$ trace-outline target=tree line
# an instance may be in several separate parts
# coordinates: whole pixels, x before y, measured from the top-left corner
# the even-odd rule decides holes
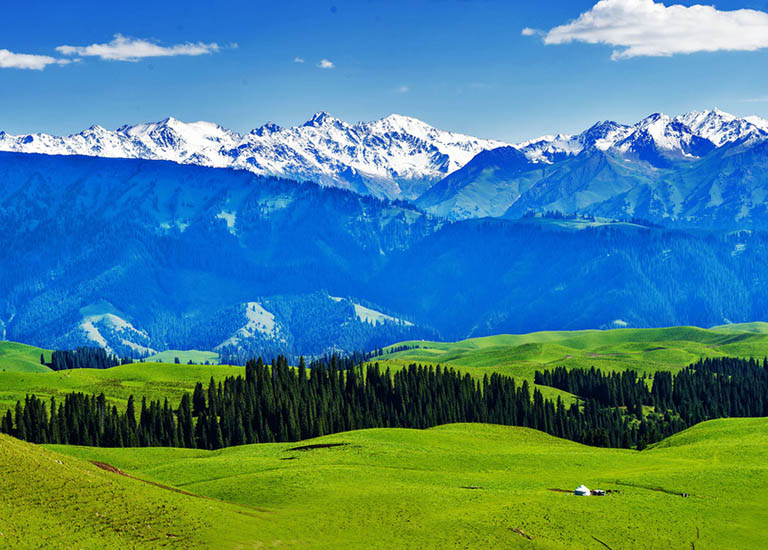
[[[303,360],[293,369],[282,356],[265,365],[261,359],[248,361],[244,376],[231,376],[216,384],[212,377],[206,387],[198,382],[191,396],[186,393],[175,407],[165,401],[142,401],[139,410],[132,395],[124,412],[108,404],[104,395],[67,394],[63,401],[46,403],[31,395],[0,419],[0,430],[27,441],[115,447],[169,446],[211,449],[250,443],[295,441],[350,430],[381,427],[424,428],[455,422],[476,422],[528,427],[594,446],[642,448],[702,420],[724,416],[768,416],[768,363],[737,359],[707,359],[686,368],[674,375],[658,372],[649,391],[646,379],[634,373],[603,373],[598,369],[560,369],[536,374],[537,383],[582,392],[583,404],[566,406],[562,399],[545,399],[539,390],[496,373],[479,380],[451,369],[413,364],[396,372],[333,357],[307,367]],[[643,404],[656,407],[655,413],[643,414]]]
[[[45,365],[56,371],[82,368],[105,369],[124,364],[132,363],[134,359],[128,358],[121,358],[116,355],[110,354],[104,348],[83,346],[72,350],[57,350],[52,352],[51,358],[50,362],[46,362],[44,354],[41,354],[41,364]]]
[[[309,369],[302,360],[297,368],[290,368],[284,356],[266,365],[260,359],[247,363],[245,376],[232,376],[217,384],[212,378],[208,385],[197,384],[191,396],[185,394],[175,408],[164,402],[142,400],[139,412],[132,396],[124,413],[108,404],[104,395],[92,396],[72,392],[59,404],[53,399],[47,404],[35,396],[29,396],[0,420],[0,429],[21,439],[39,443],[60,443],[100,446],[173,446],[212,449],[248,443],[293,441],[356,429],[383,427],[424,428],[455,422],[478,422],[531,427],[562,437],[593,444],[611,445],[632,444],[608,436],[630,428],[626,419],[616,411],[605,408],[566,406],[562,400],[545,400],[538,389],[531,390],[527,380],[518,385],[512,378],[496,374],[478,380],[449,368],[427,367],[414,364],[400,371],[381,370],[378,364],[365,366],[337,358],[317,362]]]
[[[768,417],[768,360],[745,359],[724,357],[702,359],[675,373],[663,371],[655,373],[652,380],[633,371],[603,373],[598,369],[567,369],[560,367],[547,371],[535,373],[535,383],[554,387],[594,401],[604,407],[625,407],[628,414],[636,416],[644,424],[642,445],[653,442],[705,420],[729,417]],[[653,407],[653,414],[643,414],[643,406]]]

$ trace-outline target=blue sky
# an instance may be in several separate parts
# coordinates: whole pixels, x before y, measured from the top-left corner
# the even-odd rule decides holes
[[[482,1],[478,0],[311,2],[206,1],[40,2],[33,0],[3,5],[0,26],[0,84],[0,128],[12,133],[43,131],[60,134],[73,133],[96,123],[109,128],[173,116],[186,121],[209,120],[243,132],[270,120],[284,126],[300,123],[322,109],[348,121],[369,120],[396,113],[418,117],[437,127],[516,142],[546,133],[579,131],[601,118],[631,123],[657,110],[672,114],[715,106],[735,114],[768,116],[768,0],[714,0],[715,10],[676,11],[652,0],[602,0],[603,11],[594,11],[597,0]],[[139,56],[128,60],[103,58],[124,55],[114,40],[118,34],[128,50],[135,46]],[[712,26],[703,45],[683,29]],[[639,26],[616,37],[613,19],[624,17],[624,26]],[[654,9],[660,20],[632,13],[634,9]],[[169,48],[178,55],[152,56],[151,48]],[[641,35],[641,43],[628,43],[626,36]],[[45,63],[43,70],[15,67]],[[734,18],[721,12],[748,9]],[[584,19],[575,26],[563,27],[585,13]],[[610,19],[600,28],[599,17]]]

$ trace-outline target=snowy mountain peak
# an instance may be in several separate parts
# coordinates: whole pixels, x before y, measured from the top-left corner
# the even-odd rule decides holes
[[[263,125],[257,129],[251,130],[250,134],[261,136],[269,135],[270,134],[279,132],[283,129],[280,126],[272,122],[268,122]]]
[[[763,138],[762,133],[766,131],[749,119],[757,117],[748,117],[741,119],[716,108],[708,111],[692,111],[675,119],[687,125],[697,135],[709,140],[718,146],[733,142],[759,139]]]
[[[761,118],[757,116],[748,116],[743,119],[750,123],[762,130],[768,133],[768,120]]]
[[[187,123],[171,117],[158,122],[122,126],[113,132],[96,124],[77,134],[61,137],[41,133],[15,136],[0,131],[0,151],[65,155],[82,155],[119,158],[139,158],[246,170],[262,175],[272,175],[347,189],[380,197],[414,199],[436,182],[464,166],[480,152],[511,144],[438,129],[416,118],[395,114],[374,121],[349,124],[321,110],[300,126],[283,128],[271,122],[242,135],[206,121]],[[516,146],[532,163],[554,163],[592,148],[622,154],[630,151],[641,158],[645,153],[662,152],[664,156],[695,158],[707,153],[712,147],[734,142],[750,144],[768,139],[768,121],[757,117],[738,118],[716,109],[702,112],[695,111],[673,118],[657,112],[630,127],[611,121],[600,121],[579,135],[556,134],[521,143]]]
[[[338,122],[339,120],[335,118],[327,112],[321,111],[314,114],[308,121],[303,124],[304,127],[320,127],[328,123],[334,122]]]
[[[665,114],[661,113],[653,113],[635,124],[635,127],[640,129],[657,128],[663,128],[667,126],[672,120],[672,118]]]
[[[597,123],[578,136],[578,141],[586,148],[595,147],[601,150],[606,150],[612,146],[616,141],[624,136],[631,131],[630,127],[619,124],[615,121],[606,120]]]
[[[663,113],[653,113],[630,127],[611,121],[599,122],[580,134],[570,136],[566,135],[546,136],[516,145],[533,162],[551,163],[563,158],[579,154],[586,149],[593,147],[605,151],[613,150],[620,154],[634,152],[645,158],[652,158],[647,155],[652,149],[667,156],[692,159],[707,153],[713,148],[736,142],[755,143],[768,139],[768,121],[755,117],[739,118],[718,109],[703,111],[693,111],[673,118]]]

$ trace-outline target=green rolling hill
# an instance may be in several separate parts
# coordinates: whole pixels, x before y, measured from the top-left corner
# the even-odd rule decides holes
[[[106,471],[86,461],[68,456],[0,434],[0,479],[4,488],[0,493],[0,547],[10,549],[51,548],[70,548],[100,550],[107,548],[244,548],[238,544],[246,537],[269,532],[270,527],[257,510],[183,493]]]
[[[422,341],[403,342],[384,349],[385,354],[371,360],[396,370],[411,363],[448,365],[478,377],[497,371],[533,383],[534,371],[562,365],[568,367],[596,367],[608,370],[631,369],[651,375],[658,370],[677,370],[703,357],[735,356],[740,357],[768,357],[768,323],[750,323],[704,329],[693,327],[542,332],[519,335],[501,335],[471,339],[453,343]],[[110,401],[122,408],[132,393],[138,401],[145,396],[148,400],[169,398],[175,404],[184,392],[191,392],[197,382],[207,384],[212,376],[217,381],[244,372],[238,367],[215,365],[197,365],[173,364],[174,351],[158,356],[160,362],[135,363],[104,370],[82,369],[54,373],[40,364],[40,353],[51,354],[46,350],[9,342],[0,342],[0,413],[32,392],[45,400],[73,391],[97,394],[103,392]],[[552,388],[541,387],[545,397],[561,396],[570,401],[574,396]],[[196,361],[214,359],[203,352],[192,352]],[[411,348],[403,351],[392,351],[404,346]]]
[[[414,548],[626,549],[669,548],[763,548],[762,527],[768,520],[763,504],[768,498],[768,419],[725,419],[702,423],[641,451],[589,447],[525,428],[475,424],[446,425],[426,430],[378,429],[340,433],[304,442],[248,445],[214,451],[166,448],[99,448],[33,445],[0,435],[0,547],[12,549],[71,546],[77,548],[358,548],[373,549]],[[639,370],[645,373],[678,369],[703,356],[768,356],[768,336],[762,323],[706,329],[688,327],[664,329],[558,332],[495,336],[453,343],[407,342],[388,349],[373,360],[395,369],[412,362],[449,365],[478,377],[493,371],[531,380],[535,370],[557,365]],[[74,391],[105,393],[110,401],[123,407],[129,395],[175,402],[198,383],[243,373],[239,367],[137,363],[104,370],[83,369],[53,372],[39,365],[41,349],[0,342],[0,408],[5,409],[32,392],[45,399]],[[612,491],[607,497],[576,497],[569,493],[580,484]]]
[[[46,361],[50,361],[51,350],[45,350],[36,347],[14,342],[0,342],[0,373],[9,372],[18,372],[33,373],[50,372],[49,368],[41,364],[41,353],[45,356]]]
[[[27,470],[37,470],[44,457],[47,469],[55,469],[57,455],[79,481],[85,471],[99,490],[87,492],[79,485],[55,484],[45,475],[34,475],[23,487],[13,486],[2,497],[25,507],[13,509],[17,516],[48,518],[36,537],[50,536],[53,529],[67,529],[68,517],[58,512],[72,505],[62,497],[74,491],[82,517],[93,517],[95,527],[76,538],[85,547],[103,533],[126,532],[135,524],[133,514],[119,514],[123,504],[115,503],[108,529],[94,512],[110,514],[111,498],[129,497],[150,508],[160,499],[177,513],[139,521],[163,525],[161,530],[180,533],[203,548],[459,548],[601,549],[597,539],[612,549],[711,548],[763,549],[767,512],[761,504],[768,499],[768,419],[728,419],[703,423],[642,452],[587,447],[524,428],[461,424],[425,430],[377,429],[336,434],[307,442],[253,445],[214,451],[170,449],[103,449],[56,446],[49,449],[68,458],[19,442],[14,478],[21,479]],[[86,461],[105,462],[135,477],[217,500],[196,499],[94,469]],[[603,497],[577,497],[568,493],[580,484],[619,492]],[[89,495],[105,492],[101,485],[111,488],[110,498],[98,504]],[[218,501],[224,501],[258,513],[250,515],[227,508]],[[217,544],[205,546],[211,524],[216,525]],[[170,541],[162,537],[154,541],[158,547]]]
[[[471,339],[453,343],[422,341],[402,342],[384,349],[384,354],[372,360],[395,366],[415,362],[449,365],[479,375],[493,371],[532,381],[534,372],[555,366],[578,367],[595,367],[607,370],[633,370],[651,375],[658,370],[675,371],[703,357],[768,357],[768,323],[751,323],[744,325],[728,325],[711,329],[692,327],[679,327],[652,329],[629,329],[541,332],[518,335],[501,335]]]

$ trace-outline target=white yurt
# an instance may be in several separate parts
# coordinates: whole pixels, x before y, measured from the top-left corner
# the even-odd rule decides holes
[[[581,485],[575,489],[574,494],[578,496],[591,496],[591,492],[585,485]]]

